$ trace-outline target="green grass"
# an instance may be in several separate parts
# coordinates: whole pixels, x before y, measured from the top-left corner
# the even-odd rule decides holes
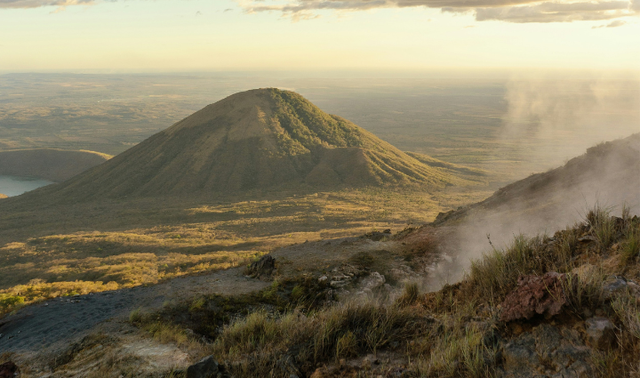
[[[615,224],[613,218],[611,218],[610,213],[611,209],[603,207],[598,203],[594,208],[587,213],[586,220],[590,226],[594,235],[597,239],[601,251],[603,251],[610,247],[615,237]]]

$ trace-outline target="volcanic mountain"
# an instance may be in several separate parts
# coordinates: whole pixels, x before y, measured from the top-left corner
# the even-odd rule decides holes
[[[300,184],[320,188],[333,188],[341,186],[392,185],[416,184],[429,188],[441,187],[460,180],[450,174],[450,170],[421,162],[343,118],[325,113],[297,93],[269,88],[238,93],[210,105],[106,162],[64,183],[48,188],[75,200],[90,199],[96,197],[119,198],[133,196],[184,195],[193,193],[224,192],[230,193],[258,188],[267,188]]]

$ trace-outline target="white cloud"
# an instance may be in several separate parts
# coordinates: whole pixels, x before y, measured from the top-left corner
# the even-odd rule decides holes
[[[563,22],[609,20],[640,15],[640,0],[624,0],[606,1],[602,0],[569,2],[523,0],[290,0],[286,1],[266,0],[238,0],[239,5],[247,12],[279,12],[294,19],[309,18],[317,15],[317,11],[325,10],[344,11],[357,11],[381,8],[394,8],[421,7],[438,8],[446,12],[474,12],[478,21],[495,20],[520,23],[531,22]],[[622,21],[610,27],[620,26],[624,23]]]

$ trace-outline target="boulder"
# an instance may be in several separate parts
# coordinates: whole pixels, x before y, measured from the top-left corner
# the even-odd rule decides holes
[[[204,358],[198,362],[192,365],[187,368],[186,378],[217,378],[222,371],[221,367],[213,357],[214,356],[209,356]]]
[[[592,348],[585,346],[577,330],[569,328],[562,328],[549,324],[543,323],[536,327],[529,332],[525,332],[508,341],[501,341],[503,362],[502,369],[503,377],[508,378],[550,377],[557,378],[590,378],[594,375],[591,365]]]
[[[255,277],[261,278],[271,276],[271,275],[275,269],[275,258],[270,255],[263,255],[259,260],[254,262],[250,264],[247,270],[248,275]]]
[[[385,284],[386,281],[384,276],[377,272],[372,272],[369,276],[364,278],[361,282],[361,286],[363,290],[373,290]]]
[[[566,275],[553,272],[549,272],[542,276],[531,275],[520,277],[518,281],[518,287],[511,292],[505,299],[502,305],[503,310],[500,316],[501,321],[507,322],[520,319],[529,319],[537,314],[542,315],[549,318],[560,313],[563,306],[567,301],[562,285]]]

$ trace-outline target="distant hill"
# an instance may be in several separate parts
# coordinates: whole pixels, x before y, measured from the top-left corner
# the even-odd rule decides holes
[[[270,88],[253,90],[232,95],[199,111],[108,161],[51,190],[74,200],[97,198],[117,198],[133,196],[184,195],[209,192],[228,193],[259,188],[271,188],[296,185],[303,185],[325,189],[374,185],[418,185],[424,188],[440,188],[465,181],[446,169],[427,164],[401,151],[347,120],[324,112],[297,93]]]
[[[8,197],[4,194],[0,193],[0,199],[6,198]]]
[[[463,221],[474,226],[467,229],[479,231],[472,237],[479,241],[489,232],[492,236],[502,234],[507,239],[520,232],[540,232],[566,226],[580,220],[586,215],[587,210],[597,206],[611,209],[619,214],[623,206],[640,215],[640,132],[626,138],[600,144],[588,149],[586,153],[570,160],[563,166],[544,173],[535,174],[501,188],[488,198],[478,203],[446,213],[441,213],[436,220],[436,224],[455,224]]]
[[[83,150],[75,151],[52,149],[27,149],[23,150],[16,150],[0,151],[0,175],[6,175],[30,177],[36,177],[56,182],[61,182],[81,173],[108,160],[111,156],[96,152]]]

